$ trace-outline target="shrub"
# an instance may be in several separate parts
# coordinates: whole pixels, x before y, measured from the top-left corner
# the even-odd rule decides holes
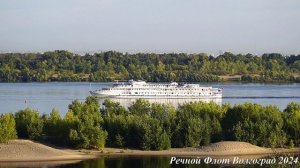
[[[293,142],[295,146],[300,146],[300,104],[294,103],[290,103],[284,111],[283,113],[284,123],[284,129],[288,136]]]
[[[12,114],[1,114],[0,117],[0,143],[6,143],[11,139],[15,139],[17,136],[17,134],[15,126],[15,122],[14,118]]]
[[[102,126],[103,120],[100,113],[99,108],[99,102],[97,98],[93,97],[87,97],[85,102],[80,103],[77,100],[73,101],[71,105],[69,105],[69,110],[64,119],[64,123],[67,130],[65,137],[67,140],[68,144],[78,148],[97,148],[99,149],[104,147],[107,136],[107,132],[102,130]]]
[[[18,137],[23,138],[34,140],[38,140],[41,138],[43,130],[43,122],[39,115],[38,111],[33,110],[29,108],[27,108],[23,110],[18,111],[20,112],[15,113],[16,128],[17,130]]]
[[[261,105],[249,103],[246,103],[241,105],[237,105],[231,108],[229,108],[224,118],[222,123],[223,127],[223,131],[225,135],[226,140],[233,140],[244,141],[249,142],[256,145],[267,147],[274,147],[283,146],[286,142],[286,134],[282,131],[283,125],[283,120],[280,112],[277,107],[271,106],[262,107]]]

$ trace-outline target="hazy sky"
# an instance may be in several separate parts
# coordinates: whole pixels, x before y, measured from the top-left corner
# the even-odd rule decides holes
[[[186,52],[190,53],[203,52],[217,54],[221,51],[229,51],[235,53],[249,53],[259,54],[267,52],[279,52],[285,54],[300,54],[300,0],[146,0],[46,0],[0,0],[0,51],[26,52],[30,51],[41,52],[49,50],[66,49],[75,52],[82,52],[115,50],[123,52],[158,52]]]

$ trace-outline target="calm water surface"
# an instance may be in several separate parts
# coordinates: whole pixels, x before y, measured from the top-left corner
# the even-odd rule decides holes
[[[217,158],[211,157],[212,159],[216,159],[220,162],[227,163],[223,160],[229,159],[231,164],[213,164],[213,161],[205,164],[204,159],[207,157],[201,158],[200,164],[170,164],[171,157],[155,156],[131,157],[130,156],[124,157],[102,157],[98,159],[92,160],[88,160],[80,162],[75,164],[71,164],[62,166],[62,167],[69,168],[76,167],[81,168],[85,167],[90,168],[144,168],[175,168],[179,167],[194,168],[225,168],[223,167],[232,168],[237,167],[254,168],[258,167],[279,168],[300,167],[300,161],[295,162],[280,163],[279,157],[287,158],[292,157],[294,162],[296,157],[299,158],[299,154],[295,155],[276,156],[264,157],[266,159],[274,159],[277,161],[273,164],[259,166],[261,165],[239,165],[237,164],[231,165],[233,158],[231,157],[228,158],[222,157]],[[259,156],[239,156],[240,159],[259,159]],[[184,157],[177,157],[180,159],[184,159]],[[194,157],[189,157],[192,158]]]
[[[0,113],[15,112],[26,107],[30,107],[37,110],[41,113],[49,114],[53,107],[59,110],[61,114],[65,114],[67,112],[68,106],[74,99],[84,100],[89,95],[90,83],[86,82],[70,83],[72,82],[52,82],[50,83],[0,83]],[[300,102],[300,84],[257,84],[249,83],[251,84],[233,83],[202,83],[202,85],[224,88],[223,93],[224,99],[212,100],[219,104],[225,103],[238,104],[248,102],[258,103],[264,105],[277,105],[282,111],[289,102]],[[155,102],[170,103],[174,105],[183,103],[191,100],[179,99],[152,99],[151,102]],[[111,83],[92,83],[92,90],[98,89],[111,85]],[[114,101],[118,101],[123,105],[128,106],[134,99],[127,100],[121,99],[117,99]],[[201,100],[204,101],[211,101],[209,100]]]
[[[259,163],[250,165],[248,164],[238,164],[236,161],[233,165],[233,157],[238,157],[240,161],[248,159],[258,159],[262,157],[260,156],[243,156],[221,157],[209,157],[212,159],[211,162],[205,162],[204,159],[210,156],[202,157],[189,157],[189,159],[196,159],[198,160],[196,164],[174,164],[170,164],[171,157],[163,156],[111,156],[99,157],[98,159],[79,161],[75,161],[75,163],[36,163],[32,162],[24,163],[10,163],[2,164],[0,161],[0,167],[12,167],[10,168],[19,167],[39,167],[43,168],[48,167],[76,168],[182,168],[180,167],[189,168],[235,168],[239,168],[243,167],[248,168],[255,168],[259,167],[264,168],[281,168],[300,167],[300,161],[295,159],[299,158],[299,154],[294,155],[270,156],[262,156],[264,160],[265,159],[270,159],[269,162],[270,163],[271,158],[275,162],[271,164],[266,164],[260,166]],[[282,160],[286,158],[290,159],[290,161],[280,163],[281,159]],[[187,159],[187,157],[176,157],[179,159]],[[229,158],[229,163],[226,162]],[[213,162],[219,162],[218,164]],[[282,157],[282,159],[279,158]]]

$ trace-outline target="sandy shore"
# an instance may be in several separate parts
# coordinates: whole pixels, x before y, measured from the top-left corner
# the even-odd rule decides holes
[[[226,141],[220,142],[211,144],[211,145],[198,148],[174,148],[166,150],[160,151],[148,151],[134,150],[126,149],[106,148],[101,152],[95,152],[95,154],[104,155],[102,154],[119,155],[125,155],[140,156],[147,155],[152,156],[150,155],[159,156],[219,156],[223,157],[230,156],[255,155],[273,155],[287,153],[300,153],[300,148],[287,149],[283,148],[277,148],[275,149],[259,147],[245,142]]]
[[[199,148],[175,148],[167,150],[159,151],[146,151],[126,149],[108,148],[104,148],[102,151],[88,150],[56,149],[42,144],[33,142],[28,140],[13,140],[6,144],[0,144],[0,163],[9,162],[43,162],[50,161],[54,163],[58,161],[68,163],[72,162],[76,162],[80,160],[96,158],[100,156],[108,155],[117,156],[121,155],[124,156],[143,156],[147,155],[158,156],[214,156],[228,156],[255,155],[267,155],[285,153],[300,153],[300,148],[288,149],[276,149],[264,148],[253,145],[243,142],[228,141],[215,143],[208,146],[203,147]]]
[[[33,142],[29,140],[12,140],[5,144],[0,144],[0,162],[19,162],[36,161],[40,162],[47,161],[61,161],[80,160],[87,159],[95,157],[95,156],[79,152],[75,150],[65,150],[57,149],[38,143]]]

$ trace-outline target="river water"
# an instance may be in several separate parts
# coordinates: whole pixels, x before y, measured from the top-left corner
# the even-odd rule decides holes
[[[180,167],[189,168],[233,168],[237,167],[242,168],[255,168],[259,167],[266,168],[286,168],[295,167],[295,168],[300,166],[299,154],[282,154],[284,155],[272,156],[255,155],[229,156],[230,157],[222,156],[203,156],[199,157],[195,156],[190,157],[168,156],[112,156],[114,155],[100,156],[99,158],[95,159],[80,161],[71,161],[61,162],[57,161],[53,162],[25,162],[16,163],[18,162],[10,163],[0,163],[0,167],[12,168],[21,167],[39,167],[43,168],[48,167],[76,168],[182,168]]]
[[[92,168],[138,168],[146,167],[144,168],[175,168],[179,167],[192,168],[220,168],[227,167],[229,168],[234,167],[257,168],[255,167],[280,168],[299,167],[300,163],[298,154],[294,155],[268,156],[247,156],[217,157],[213,157],[209,156],[203,157],[177,157],[155,156],[144,156],[140,157],[134,156],[117,156],[111,156],[101,157],[97,159],[91,160],[82,161],[74,164],[63,165],[60,167],[70,168],[77,167],[81,168],[85,167]],[[179,161],[177,165],[175,160],[188,159],[198,159],[193,164],[193,162],[182,164],[181,165]],[[254,164],[247,163],[246,159],[247,160],[251,160],[251,159],[255,160],[256,159],[261,162],[253,162]],[[265,159],[266,163],[262,164],[261,159]],[[286,161],[285,163],[284,158]]]
[[[38,110],[42,114],[49,114],[54,107],[63,115],[67,112],[69,104],[75,99],[83,101],[89,95],[90,83],[86,82],[50,82],[48,83],[0,83],[0,113],[15,112],[21,109],[28,107]],[[251,102],[266,105],[276,105],[281,110],[283,110],[289,102],[300,102],[300,84],[268,84],[246,83],[248,84],[240,83],[201,83],[202,85],[223,88],[223,98],[212,100],[219,104],[229,103],[232,104],[238,104],[246,102]],[[149,99],[150,102],[170,103],[176,106],[188,101],[197,101],[194,99]],[[112,83],[91,83],[91,89],[93,90],[112,85]],[[112,99],[119,102],[125,106],[129,106],[135,99]],[[212,101],[202,99],[199,101]],[[104,102],[100,99],[100,103]]]

